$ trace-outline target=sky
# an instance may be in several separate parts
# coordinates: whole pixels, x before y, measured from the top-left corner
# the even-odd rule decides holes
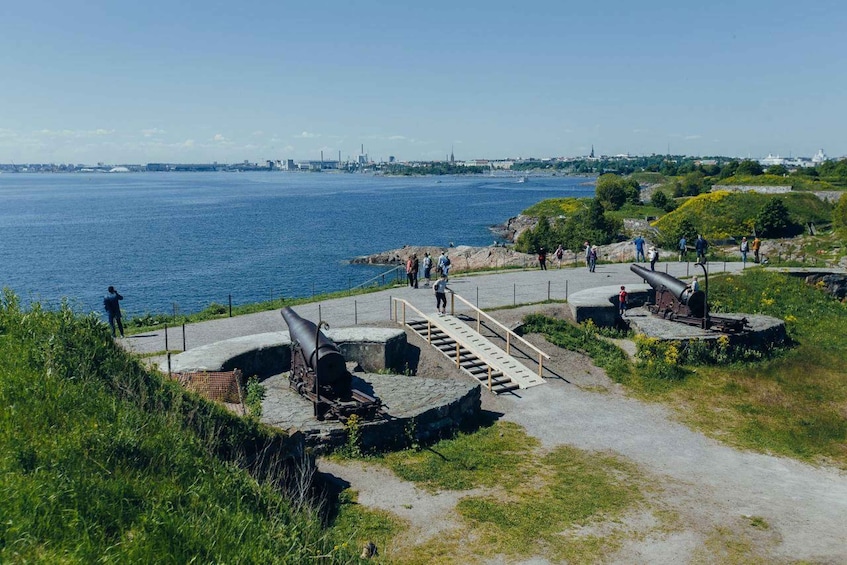
[[[587,155],[593,145],[597,154],[675,154],[736,157],[811,156],[821,148],[831,157],[847,156],[847,1],[797,2],[748,0],[697,2],[437,0],[416,2],[244,0],[237,2],[202,0],[125,2],[113,0],[0,0],[0,163],[144,164],[149,162],[194,163],[318,159],[356,158],[362,147],[373,160],[438,160],[453,151],[457,159],[539,158]]]

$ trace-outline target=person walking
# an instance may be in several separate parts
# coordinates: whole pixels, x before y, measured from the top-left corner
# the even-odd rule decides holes
[[[544,247],[540,247],[538,253],[538,259],[541,270],[547,270],[546,265],[546,261],[547,255],[546,251]]]
[[[555,256],[557,260],[557,268],[561,269],[564,254],[564,250],[562,244],[559,244],[555,252]]]
[[[747,256],[749,249],[749,244],[746,237],[742,237],[742,240],[740,246],[740,250],[742,258],[742,264],[743,268],[746,267]]]
[[[695,243],[695,247],[697,258],[697,262],[701,264],[706,264],[706,255],[707,251],[708,243],[701,234],[698,234],[697,239]]]
[[[635,246],[636,250],[636,262],[644,262],[645,260],[644,247],[645,241],[639,233],[633,242]]]
[[[123,300],[123,296],[119,294],[113,286],[108,286],[108,293],[103,300],[103,304],[108,316],[108,322],[111,328],[112,338],[116,337],[116,324],[122,338],[124,337],[124,329],[122,323],[120,306],[119,301]]]
[[[760,252],[761,242],[757,235],[753,241],[752,245],[752,249],[754,254],[754,263],[760,263]]]
[[[432,258],[428,252],[425,252],[425,256],[423,261],[423,265],[425,284],[426,287],[429,287],[431,283],[431,272],[433,264]]]
[[[687,241],[684,235],[682,235],[678,243],[679,257],[679,262],[683,262],[687,260]]]
[[[433,288],[436,299],[436,312],[442,315],[446,314],[446,307],[447,303],[446,298],[446,293],[448,290],[452,292],[447,285],[448,280],[446,275],[442,274],[440,278],[433,284]]]
[[[659,258],[659,250],[655,246],[651,246],[648,251],[648,259],[650,263],[650,267],[651,271],[655,271],[655,265]]]
[[[619,299],[619,313],[621,317],[626,317],[626,312],[627,306],[628,294],[623,284],[620,288]]]

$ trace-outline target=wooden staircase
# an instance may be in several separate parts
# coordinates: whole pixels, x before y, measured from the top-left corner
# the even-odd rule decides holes
[[[444,315],[405,320],[406,325],[439,350],[461,370],[474,378],[493,393],[500,394],[544,383],[543,379],[454,316]]]

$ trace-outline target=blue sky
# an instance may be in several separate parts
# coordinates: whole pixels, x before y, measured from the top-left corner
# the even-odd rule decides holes
[[[764,156],[769,153],[809,157],[821,147],[831,156],[847,156],[847,2],[826,0],[808,3],[776,1],[647,2],[525,1],[335,2],[150,0],[145,2],[0,0],[0,162],[76,163],[221,162],[297,159],[356,157],[362,144],[373,159],[440,159],[454,149],[457,159],[586,155],[593,144],[598,153]]]

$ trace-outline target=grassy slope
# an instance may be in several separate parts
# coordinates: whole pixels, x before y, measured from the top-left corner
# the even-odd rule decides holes
[[[724,191],[703,194],[686,200],[680,207],[657,220],[653,225],[663,231],[674,231],[686,218],[708,239],[719,239],[752,233],[752,227],[756,216],[770,198],[781,198],[792,217],[803,223],[809,222],[824,223],[831,220],[831,206],[810,194],[802,193],[773,196],[754,193],[732,193]]]
[[[92,318],[78,318],[66,309],[56,313],[19,311],[7,294],[0,309],[0,503],[0,562],[98,562],[156,563],[217,562],[302,563],[324,553],[334,555],[327,562],[350,562],[354,555],[344,548],[333,550],[333,542],[312,512],[295,510],[279,491],[258,483],[236,463],[233,450],[266,432],[192,396],[185,396],[179,388],[147,374],[110,340],[105,326]]]

